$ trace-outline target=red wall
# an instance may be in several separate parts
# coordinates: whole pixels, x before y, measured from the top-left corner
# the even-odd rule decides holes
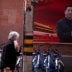
[[[6,42],[8,34],[11,30],[14,30],[19,32],[20,34],[20,43],[22,43],[22,35],[23,29],[22,31],[23,27],[22,29],[23,25],[22,27],[23,23],[23,0],[0,0],[0,44],[4,42]]]

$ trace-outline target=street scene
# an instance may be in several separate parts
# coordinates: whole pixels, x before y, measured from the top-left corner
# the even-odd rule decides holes
[[[72,1],[70,0],[0,0],[0,72],[72,72]]]

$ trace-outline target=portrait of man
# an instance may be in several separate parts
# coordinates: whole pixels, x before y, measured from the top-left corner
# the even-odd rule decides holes
[[[72,2],[69,0],[49,0],[47,1],[41,1],[37,4],[38,5],[33,8],[35,8],[34,11],[35,9],[34,14],[34,39],[37,43],[37,41],[42,42],[42,41],[45,42],[58,42],[67,43],[71,43],[72,41]]]
[[[66,5],[65,12],[64,11],[65,17],[61,19],[57,22],[57,34],[61,42],[66,42],[71,43],[72,41],[72,5],[71,4],[69,5],[70,4]]]

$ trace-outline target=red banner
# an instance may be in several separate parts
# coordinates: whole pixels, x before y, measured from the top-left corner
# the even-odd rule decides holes
[[[64,17],[65,5],[68,4],[72,4],[72,1],[70,0],[39,0],[38,4],[35,6],[34,21],[35,30],[34,31],[34,41],[40,42],[38,41],[43,42],[59,42],[59,39],[56,32],[56,25],[58,20]]]

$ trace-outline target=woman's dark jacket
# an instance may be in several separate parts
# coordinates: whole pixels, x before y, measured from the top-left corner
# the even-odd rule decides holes
[[[10,40],[9,40],[5,46],[4,46],[1,59],[1,68],[9,67],[13,70],[15,67],[17,56],[17,52],[14,46],[14,42]]]

